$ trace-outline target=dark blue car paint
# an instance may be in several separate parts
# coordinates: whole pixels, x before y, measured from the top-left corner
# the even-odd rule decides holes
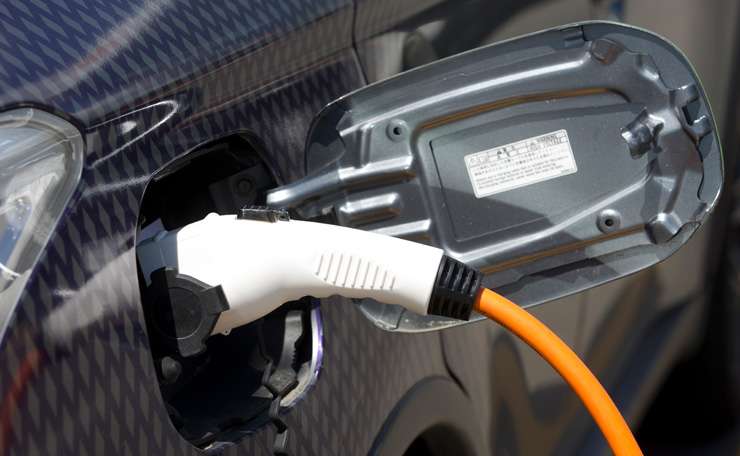
[[[2,454],[180,454],[195,450],[172,427],[159,395],[141,311],[133,247],[140,199],[148,179],[167,163],[206,142],[237,132],[259,139],[276,174],[283,180],[295,178],[303,172],[302,147],[310,119],[325,103],[363,84],[351,46],[352,3],[348,2],[291,2],[253,1],[214,3],[209,1],[31,2],[20,0],[0,4],[0,108],[34,104],[72,119],[83,130],[86,141],[86,160],[80,184],[31,277],[0,349],[0,390],[2,394]],[[270,448],[270,436],[245,439],[242,447],[252,453]],[[301,439],[297,431],[293,444],[330,446],[331,434]]]
[[[0,454],[194,454],[198,451],[177,434],[164,408],[151,359],[137,284],[134,243],[140,201],[148,180],[168,163],[207,142],[233,134],[243,134],[258,146],[280,181],[291,181],[304,173],[303,143],[311,120],[324,104],[366,83],[359,61],[373,61],[364,46],[365,40],[408,21],[443,1],[358,1],[357,12],[351,0],[241,0],[227,1],[185,0],[154,1],[140,0],[6,0],[0,4],[0,110],[23,105],[37,106],[71,119],[83,131],[86,141],[85,165],[79,186],[40,259],[0,344]],[[439,333],[414,335],[388,334],[372,325],[354,307],[327,300],[322,306],[325,354],[323,369],[316,387],[286,415],[291,430],[290,447],[295,454],[334,455],[367,454],[392,409],[422,378],[449,377],[476,399],[468,412],[480,422],[485,448],[515,451],[530,448],[565,452],[581,446],[591,425],[573,396],[562,388],[541,393],[558,396],[557,417],[541,411],[526,391],[519,356],[510,339],[494,338],[481,324]],[[267,426],[224,451],[228,454],[268,454],[272,448],[273,430]],[[619,350],[624,325],[640,320],[635,312],[651,297],[641,296],[621,311],[622,325],[604,331]],[[527,441],[520,428],[556,429],[561,432]],[[618,380],[614,366],[608,366],[608,384]],[[639,328],[648,333],[650,323],[642,319]],[[628,350],[621,353],[608,355],[625,360]],[[469,346],[494,347],[471,352]],[[653,281],[650,271],[641,280]]]

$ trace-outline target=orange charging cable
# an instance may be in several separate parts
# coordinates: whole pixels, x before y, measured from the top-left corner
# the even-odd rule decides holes
[[[475,302],[475,310],[500,324],[520,338],[536,351],[564,378],[579,397],[598,425],[615,456],[643,455],[627,424],[611,398],[595,376],[568,345],[564,342],[545,325],[524,309],[500,295],[488,289],[482,288]]]

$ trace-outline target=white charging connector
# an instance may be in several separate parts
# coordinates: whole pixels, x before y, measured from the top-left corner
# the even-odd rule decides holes
[[[427,314],[444,255],[441,249],[401,239],[328,224],[290,220],[269,221],[239,218],[235,215],[211,214],[202,220],[173,231],[164,231],[142,242],[137,248],[139,263],[148,286],[151,282],[153,272],[163,268],[174,268],[179,275],[186,276],[212,287],[220,286],[229,308],[221,313],[211,333],[224,333],[260,318],[287,302],[310,296],[320,298],[337,295],[353,298],[371,298],[381,302],[398,304],[418,314]]]
[[[542,355],[559,371],[584,401],[616,454],[642,454],[626,423],[600,383],[567,345],[538,320],[509,300],[481,286],[482,276],[480,272],[446,256],[437,248],[368,232],[326,224],[290,220],[285,211],[252,208],[242,210],[240,216],[211,214],[204,219],[177,230],[163,231],[141,242],[137,248],[138,258],[146,283],[147,305],[155,306],[154,329],[183,357],[196,355],[206,350],[205,339],[212,334],[222,333],[259,319],[283,304],[305,296],[324,297],[339,295],[352,298],[371,298],[384,303],[399,304],[416,313],[468,319],[473,307],[515,333]]]

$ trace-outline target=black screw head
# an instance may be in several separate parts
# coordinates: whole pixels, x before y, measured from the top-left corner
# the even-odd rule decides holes
[[[237,193],[243,196],[249,195],[252,191],[254,187],[252,182],[249,179],[243,178],[237,181],[235,185]]]
[[[182,366],[180,362],[173,358],[166,356],[160,360],[160,372],[165,383],[171,384],[177,381],[182,372]]]

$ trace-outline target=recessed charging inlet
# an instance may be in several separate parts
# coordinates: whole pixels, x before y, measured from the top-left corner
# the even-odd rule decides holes
[[[230,307],[219,282],[207,283],[178,269],[177,262],[153,271],[150,266],[161,261],[148,258],[146,245],[153,246],[167,234],[204,219],[209,214],[236,214],[241,208],[264,204],[266,191],[276,185],[273,175],[250,140],[240,137],[229,137],[193,151],[158,173],[149,184],[144,194],[136,242],[142,305],[152,357],[165,406],[174,426],[190,443],[201,448],[212,448],[238,440],[271,422],[270,408],[289,409],[306,394],[316,382],[322,359],[321,320],[317,300],[308,297],[290,302],[234,330],[214,330],[219,316]],[[238,241],[248,246],[263,241],[248,233]],[[265,217],[276,211],[246,211],[244,216]]]

